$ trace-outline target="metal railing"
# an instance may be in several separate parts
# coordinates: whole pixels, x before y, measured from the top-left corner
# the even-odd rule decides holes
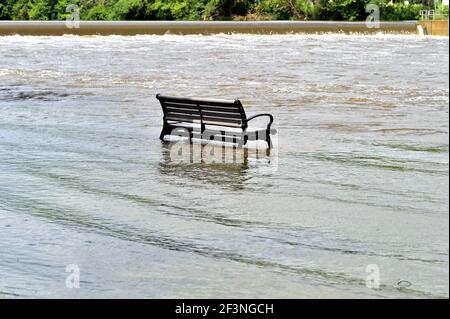
[[[440,12],[437,10],[420,10],[421,21],[422,20],[426,20],[424,21],[433,20],[448,20],[449,16],[449,14],[447,13]]]

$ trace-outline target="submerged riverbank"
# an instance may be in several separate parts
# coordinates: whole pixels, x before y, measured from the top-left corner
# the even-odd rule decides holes
[[[67,34],[80,35],[107,35],[172,34],[180,34],[184,35],[193,34],[241,33],[254,34],[323,33],[365,33],[369,34],[378,33],[411,34],[417,34],[418,21],[388,22],[381,22],[375,27],[370,27],[364,22],[310,21],[211,21],[207,22],[201,21],[80,21],[78,25],[73,22],[59,21],[0,21],[0,35],[61,35]]]
[[[449,278],[449,45],[448,38],[404,35],[219,35],[206,36],[70,36],[52,37],[22,36],[0,37],[0,297],[50,297],[247,298],[448,298]],[[159,141],[163,112],[154,94],[165,94],[242,100],[248,115],[271,112],[275,118],[274,128],[279,131],[278,170],[273,169],[274,158],[249,156],[247,164],[178,164],[170,161],[170,148]],[[79,266],[80,289],[66,288],[67,265]],[[380,270],[380,289],[369,289],[365,283],[374,265]]]

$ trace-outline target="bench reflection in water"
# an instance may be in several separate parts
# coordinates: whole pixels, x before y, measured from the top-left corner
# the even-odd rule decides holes
[[[257,172],[266,173],[275,171],[277,162],[265,151],[242,148],[233,148],[222,145],[204,144],[197,143],[191,144],[188,142],[168,143],[166,142],[161,144],[162,158],[159,167],[161,173],[171,175],[180,178],[189,178],[195,180],[212,184],[230,187],[237,190],[244,188],[245,183],[250,180]]]

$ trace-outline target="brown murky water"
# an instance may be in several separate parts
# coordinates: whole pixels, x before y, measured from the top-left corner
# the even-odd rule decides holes
[[[283,36],[216,35],[210,36],[68,37],[0,37],[0,297],[337,297],[448,297],[449,209],[448,191],[449,165],[448,141],[449,125],[448,39],[410,36],[289,35]],[[168,145],[158,141],[162,115],[155,93],[231,99],[240,97],[248,113],[272,112],[279,133],[277,168],[273,158],[249,158],[246,164],[170,164]],[[80,268],[80,289],[66,289],[66,268],[71,263]],[[380,272],[380,289],[366,288],[368,265],[376,265]]]

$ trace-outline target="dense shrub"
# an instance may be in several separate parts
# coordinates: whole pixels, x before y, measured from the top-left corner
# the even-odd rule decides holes
[[[357,21],[361,21],[366,19],[367,15],[365,9],[366,5],[366,1],[356,0],[321,0],[321,8],[319,17],[323,20],[338,20]]]
[[[114,4],[112,5],[111,10],[111,19],[124,20],[132,20],[143,19],[145,16],[145,6],[146,2],[139,0],[119,0]]]
[[[97,5],[93,7],[88,11],[82,12],[85,13],[80,16],[84,20],[112,20],[113,18],[108,9],[104,5],[100,4]]]
[[[423,6],[419,4],[409,4],[407,5],[403,3],[390,3],[386,1],[386,2],[379,4],[380,8],[380,14],[381,20],[393,21],[412,20],[416,20],[420,19],[420,10],[423,9]]]
[[[29,20],[44,20],[65,19],[68,15],[66,9],[69,4],[76,4],[80,9],[81,20],[213,20],[236,19],[267,19],[290,20],[333,20],[364,21],[368,15],[365,10],[367,3],[379,4],[381,20],[411,20],[418,19],[420,11],[429,0],[410,0],[411,4],[406,4],[401,0],[395,0],[394,4],[386,0],[0,0],[0,19]]]
[[[299,20],[315,19],[318,18],[318,13],[320,6],[319,0],[314,1],[310,0],[262,0],[256,7],[256,11],[262,16],[266,15],[271,17],[275,19],[284,20],[296,19]]]
[[[10,20],[11,18],[11,10],[10,6],[6,3],[2,3],[0,0],[0,20]]]

